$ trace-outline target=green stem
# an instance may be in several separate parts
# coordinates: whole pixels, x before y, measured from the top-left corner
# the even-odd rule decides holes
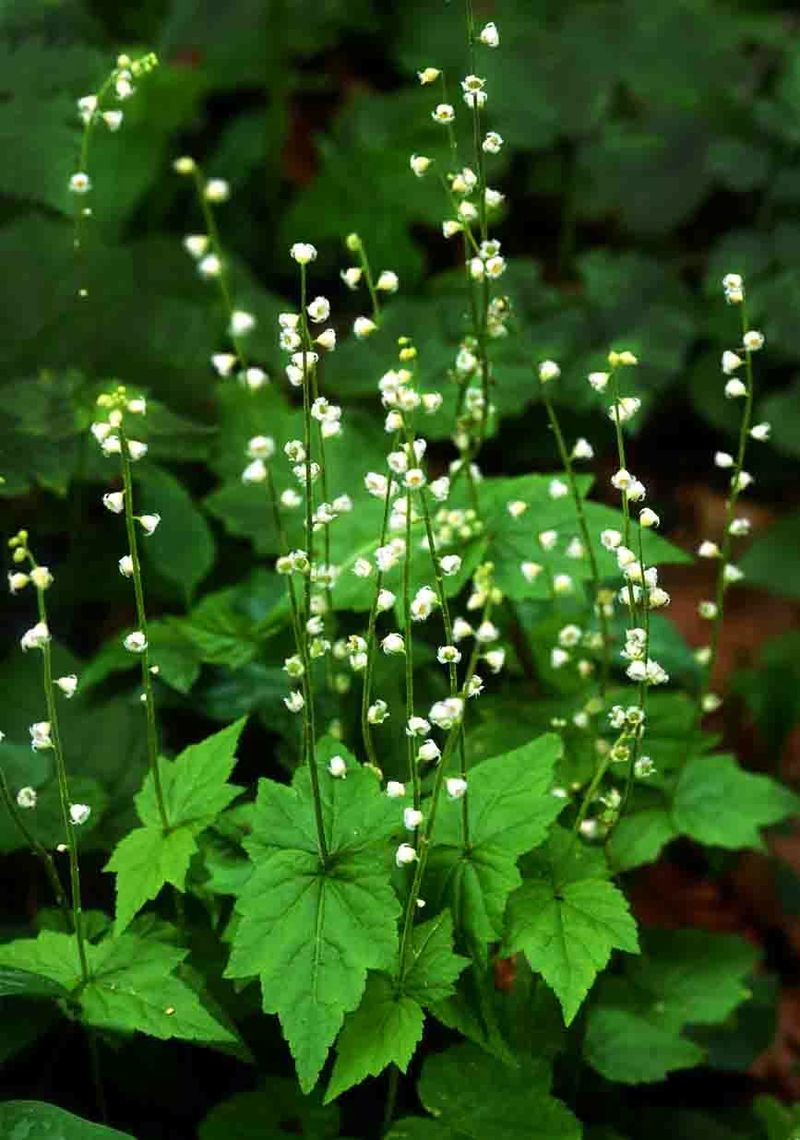
[[[146,735],[148,762],[153,781],[156,800],[160,821],[165,834],[169,829],[169,821],[158,759],[159,747],[151,668],[149,637],[144,597],[143,578],[138,548],[133,497],[133,483],[126,431],[122,423],[119,428],[124,496],[124,509],[129,551],[132,563],[135,601],[138,627],[144,637],[145,647],[140,656],[146,720]]]

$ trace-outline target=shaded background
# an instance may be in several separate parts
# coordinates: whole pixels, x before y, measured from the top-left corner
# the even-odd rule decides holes
[[[407,167],[411,152],[442,154],[443,136],[428,114],[438,95],[413,83],[416,67],[443,65],[456,82],[466,63],[460,2],[349,0],[4,0],[0,6],[0,460],[3,527],[35,529],[38,556],[58,569],[52,600],[64,669],[75,666],[95,700],[68,724],[79,755],[76,795],[98,805],[87,860],[99,872],[105,847],[126,827],[143,760],[130,675],[111,640],[132,620],[130,592],[114,569],[119,541],[97,501],[105,470],[87,434],[95,393],[113,376],[148,392],[151,457],[142,475],[150,506],[171,520],[148,544],[148,594],[167,683],[161,695],[167,741],[173,748],[243,711],[257,714],[248,739],[254,776],[266,746],[281,754],[284,680],[274,645],[264,654],[265,617],[276,599],[274,581],[251,570],[270,544],[239,483],[238,439],[208,359],[224,345],[225,315],[181,248],[181,237],[202,227],[191,187],[172,172],[173,158],[188,152],[232,186],[233,198],[217,212],[239,304],[257,313],[252,352],[277,377],[281,368],[273,319],[295,287],[287,246],[302,239],[319,246],[314,285],[331,297],[340,332],[361,309],[339,280],[345,233],[359,231],[375,267],[395,269],[403,282],[381,332],[356,352],[344,345],[326,362],[325,389],[360,409],[380,446],[374,387],[401,332],[415,336],[430,386],[442,386],[463,329],[457,299],[457,248],[440,239],[443,202],[434,179],[417,181]],[[800,634],[794,632],[800,595],[800,382],[800,18],[788,5],[680,0],[476,1],[477,17],[498,21],[502,48],[486,55],[487,123],[507,140],[490,180],[508,196],[499,226],[515,308],[515,335],[495,351],[500,429],[481,457],[487,472],[513,474],[552,467],[553,456],[530,362],[550,356],[563,364],[556,397],[569,433],[599,437],[596,401],[583,378],[613,345],[637,351],[643,408],[631,464],[647,483],[667,533],[687,549],[719,531],[725,480],[710,462],[715,448],[730,448],[740,409],[723,399],[718,354],[737,340],[738,320],[722,301],[719,278],[731,269],[746,274],[751,322],[766,333],[767,349],[757,360],[757,418],[773,422],[772,445],[753,447],[755,540],[742,562],[753,587],[734,595],[719,678],[733,696],[713,725],[757,767],[799,777],[792,736],[800,713]],[[743,858],[727,869],[722,888],[689,861],[659,865],[642,883],[641,906],[648,917],[742,931],[766,944],[781,984],[780,1033],[756,1071],[771,1089],[796,1096],[797,983],[800,904],[793,837],[784,836],[776,859]],[[95,133],[91,157],[93,219],[84,261],[75,263],[67,183],[80,145],[75,99],[99,87],[118,52],[152,50],[162,62],[128,104],[119,134]],[[159,1107],[143,1136],[176,1135],[171,1088],[190,1116],[224,1094],[228,1072],[215,1057],[214,1093],[197,1088],[197,1052],[136,1042],[147,1076],[129,1064],[131,1047],[121,1047],[117,1077],[132,1107],[152,1097]],[[0,835],[11,925],[40,909],[41,888],[4,821]],[[15,652],[0,668],[5,731],[25,734],[39,703],[31,670]],[[70,1104],[53,1060],[72,1046],[46,1037],[12,1066],[11,1089],[29,1091],[32,1065],[44,1093]],[[710,587],[704,568],[671,570],[672,616],[689,643],[701,641],[694,608]],[[0,1018],[0,1056],[16,1056],[38,1033],[33,1014],[12,1029]],[[669,671],[691,682],[693,665],[686,639],[676,632]],[[34,781],[29,751],[5,745],[6,769]],[[6,645],[29,623],[16,604],[1,617]],[[98,873],[90,886],[95,906],[110,906],[110,887]],[[775,1034],[772,1022],[750,1041],[752,1055]],[[432,455],[448,459],[445,424]]]

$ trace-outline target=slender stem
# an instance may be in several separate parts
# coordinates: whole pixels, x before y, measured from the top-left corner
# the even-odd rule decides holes
[[[367,662],[364,673],[364,681],[362,690],[361,719],[362,736],[369,763],[375,767],[379,767],[374,747],[368,716],[372,693],[372,684],[376,651],[375,633],[378,609],[378,600],[383,582],[383,572],[379,569],[377,574],[375,591],[368,620],[367,641]],[[379,546],[385,546],[391,502],[391,493],[392,475],[388,473]],[[396,447],[398,436],[395,436],[392,451]]]
[[[7,809],[12,820],[26,843],[40,860],[52,889],[57,905],[69,915],[69,905],[54,861],[51,855],[29,828],[9,788],[4,769],[0,766],[0,795]]]
[[[124,492],[124,509],[129,551],[131,559],[138,627],[144,637],[144,648],[140,656],[146,720],[146,735],[148,762],[153,781],[156,800],[160,821],[165,834],[170,828],[160,770],[158,736],[152,679],[149,637],[144,597],[143,578],[138,548],[133,496],[133,483],[127,437],[123,423],[119,428],[121,448],[121,462]]]
[[[610,632],[604,606],[597,601],[601,587],[600,574],[593,542],[585,514],[582,497],[578,485],[571,456],[567,448],[553,404],[547,392],[546,385],[541,385],[542,397],[556,441],[560,458],[568,480],[576,511],[579,527],[589,562],[596,611],[599,619],[603,643],[602,666],[600,682],[600,695],[604,696],[608,683],[610,668]]]
[[[69,787],[61,739],[53,675],[51,644],[49,640],[42,645],[43,682],[57,777],[61,813],[67,841],[70,876],[72,918],[83,985],[90,980],[83,925],[80,878],[76,829],[71,819]],[[45,589],[37,589],[37,603],[39,622],[48,625]]]
[[[367,288],[369,293],[372,306],[372,313],[374,321],[378,323],[381,311],[379,294],[375,286],[370,264],[363,241],[359,239],[358,254],[360,265]]]

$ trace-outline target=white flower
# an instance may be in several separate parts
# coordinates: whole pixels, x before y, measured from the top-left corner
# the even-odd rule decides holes
[[[699,546],[697,552],[699,557],[709,559],[720,557],[720,548],[716,543],[705,539]]]
[[[388,270],[383,270],[379,275],[375,288],[383,292],[392,293],[398,292],[399,284],[399,277],[394,271]]]
[[[572,577],[567,574],[556,574],[553,579],[553,590],[555,594],[560,595],[571,593],[574,587],[574,583]]]
[[[465,687],[467,696],[471,698],[479,696],[482,692],[484,688],[484,683],[481,677],[477,674],[472,674],[468,679]]]
[[[506,653],[503,648],[497,648],[488,651],[484,654],[483,658],[489,667],[493,674],[498,674],[504,666]]]
[[[409,831],[414,831],[422,824],[424,817],[421,811],[412,807],[406,807],[403,812],[403,821],[405,829]]]
[[[386,796],[391,799],[402,798],[405,796],[406,792],[405,784],[401,782],[393,780],[388,780],[386,787]]]
[[[554,549],[558,540],[558,532],[552,528],[538,533],[538,541],[543,550],[550,551]]]
[[[208,180],[204,188],[204,196],[207,201],[214,203],[221,203],[226,201],[230,195],[230,188],[227,181],[219,178],[214,178]]]
[[[385,498],[389,487],[389,484],[386,476],[375,472],[368,472],[364,478],[365,487],[369,494],[377,498]]]
[[[501,152],[504,141],[501,135],[495,131],[489,131],[485,136],[482,143],[482,150],[486,153],[495,155]]]
[[[132,578],[134,570],[132,558],[128,553],[119,559],[118,564],[119,572],[125,577]]]
[[[299,713],[303,708],[305,703],[304,698],[301,692],[297,690],[292,690],[287,697],[283,698],[286,708],[293,713]]]
[[[256,319],[254,315],[248,311],[236,309],[231,314],[229,329],[230,335],[234,337],[243,336],[252,331],[256,325]]]
[[[440,664],[456,664],[461,661],[462,655],[456,646],[452,645],[438,646],[437,653],[437,659]]]
[[[325,296],[317,296],[308,304],[306,310],[310,319],[314,323],[322,323],[328,319],[330,314],[330,302]]]
[[[771,426],[769,422],[762,422],[755,425],[751,428],[749,433],[752,438],[759,442],[765,442],[770,438]]]
[[[120,127],[123,120],[123,112],[118,109],[103,111],[101,117],[109,130],[115,133]]]
[[[588,375],[588,382],[593,389],[598,392],[604,392],[607,386],[609,378],[609,373],[600,371],[596,372],[593,372]]]
[[[614,488],[621,491],[627,490],[633,481],[633,477],[625,468],[621,468],[611,477],[610,481]]]
[[[127,409],[131,414],[142,415],[146,415],[147,405],[144,397],[136,397],[127,400]]]
[[[385,612],[393,607],[397,596],[390,590],[384,588],[379,591],[376,602],[376,607],[379,612]]]
[[[345,778],[347,773],[347,763],[341,755],[335,755],[328,761],[328,770],[333,778]]]
[[[731,563],[727,563],[723,569],[723,579],[726,584],[732,584],[742,580],[744,578],[744,574],[738,567]]]
[[[405,650],[404,640],[401,634],[394,632],[385,636],[381,642],[381,647],[384,653],[388,655],[404,654]]]
[[[297,263],[302,266],[306,265],[316,259],[317,255],[317,251],[313,244],[300,242],[292,244],[289,252],[292,259]]]
[[[738,492],[744,491],[749,486],[753,483],[754,480],[752,475],[746,471],[742,470],[735,479],[733,483],[734,489]]]
[[[488,620],[484,620],[479,625],[474,634],[476,640],[481,644],[490,644],[499,639],[500,633],[496,625]]]
[[[20,640],[20,644],[23,651],[43,648],[50,640],[49,628],[45,622],[39,622],[26,631]]]
[[[729,350],[725,350],[722,355],[721,362],[721,369],[724,374],[730,376],[742,365],[743,361],[735,352]]]
[[[714,462],[716,466],[722,469],[730,468],[734,466],[734,457],[729,453],[721,451],[716,451],[714,457]]]
[[[571,655],[566,651],[559,647],[555,647],[551,650],[550,657],[550,664],[553,669],[560,669],[571,660]]]
[[[482,29],[479,34],[479,41],[484,45],[491,48],[496,48],[500,42],[499,32],[494,22],[488,22]]]
[[[410,168],[417,177],[421,177],[425,175],[430,167],[431,163],[431,159],[424,155],[412,154],[409,160]]]
[[[434,703],[429,712],[429,718],[433,724],[447,732],[462,719],[463,713],[463,699],[455,697],[451,697]]]
[[[764,347],[765,340],[764,336],[760,331],[754,330],[750,330],[744,333],[743,340],[743,345],[746,350],[750,352],[757,351]]]
[[[447,103],[439,103],[431,114],[432,118],[437,122],[443,124],[449,124],[453,122],[455,117],[455,112],[453,106]]]
[[[365,316],[360,316],[355,319],[353,326],[353,332],[356,338],[360,340],[365,339],[374,332],[377,327],[376,322]]]
[[[128,634],[123,641],[124,648],[129,652],[134,653],[142,653],[146,650],[148,643],[146,638],[143,632],[137,630]]]
[[[725,384],[724,393],[727,398],[741,398],[747,395],[747,387],[739,378],[732,378]]]
[[[565,648],[574,648],[579,644],[582,634],[582,629],[573,623],[565,626],[559,631],[558,638],[559,644]]]
[[[569,486],[560,479],[552,479],[548,486],[548,494],[551,499],[556,500],[563,498],[569,494]]]
[[[660,525],[660,518],[656,513],[648,507],[641,509],[639,516],[639,521],[640,525],[646,528],[657,527]]]
[[[733,536],[743,536],[749,534],[751,528],[751,524],[749,519],[742,517],[733,519],[729,527],[729,533]]]
[[[87,821],[91,813],[91,808],[89,805],[80,803],[73,803],[69,805],[69,815],[71,823],[75,826],[80,826]]]
[[[19,789],[16,796],[16,803],[18,807],[24,810],[30,810],[36,807],[38,796],[36,790],[32,787],[26,786]]]
[[[700,617],[706,620],[714,620],[718,615],[718,608],[715,602],[708,600],[703,600],[698,605],[698,613]]]
[[[78,677],[74,674],[58,677],[54,683],[61,691],[67,699],[71,699],[74,695],[77,689],[78,683]]]
[[[546,383],[560,377],[561,371],[559,365],[555,362],[551,360],[544,360],[538,366],[538,373],[540,382]]]
[[[417,715],[409,717],[405,731],[407,736],[425,736],[430,730],[430,724],[426,718]]]
[[[527,582],[532,583],[540,575],[544,568],[541,564],[530,561],[526,561],[521,564],[520,571]]]
[[[528,508],[528,504],[522,500],[514,500],[507,502],[506,507],[508,514],[513,518],[519,518]]]
[[[461,568],[462,560],[460,556],[455,554],[449,554],[440,558],[439,563],[442,574],[446,576],[451,576],[457,574]]]
[[[186,156],[181,156],[173,161],[173,169],[179,174],[184,176],[192,174],[195,169],[195,163],[192,157]]]
[[[44,721],[35,723],[30,725],[29,730],[31,741],[31,746],[34,751],[44,750],[52,748],[53,744],[51,736],[51,726],[49,721]]]
[[[726,273],[722,280],[723,289],[727,292],[732,291],[740,291],[743,287],[743,279],[741,275],[736,273]]]
[[[501,256],[497,255],[489,258],[485,263],[486,274],[492,279],[497,279],[504,273],[507,266],[505,259]]]
[[[211,358],[212,365],[219,376],[224,378],[230,376],[237,362],[237,355],[230,353],[216,353]]]
[[[369,706],[367,713],[367,720],[369,724],[378,725],[382,724],[389,716],[388,706],[386,701],[379,699]]]
[[[247,485],[258,484],[265,482],[268,476],[267,467],[262,459],[256,458],[249,463],[244,469],[241,476],[242,482]]]
[[[142,459],[148,452],[148,445],[143,442],[132,439],[128,441],[128,453],[131,461],[136,462]]]
[[[452,800],[457,800],[463,798],[467,790],[467,781],[461,777],[450,777],[445,780],[445,786],[448,797]]]
[[[202,277],[209,278],[214,278],[219,277],[222,269],[222,264],[219,257],[214,253],[210,253],[201,258],[198,264],[198,272]]]
[[[210,244],[210,238],[204,234],[191,234],[185,236],[183,240],[184,247],[191,257],[198,261],[207,252]]]
[[[155,513],[153,514],[147,514],[140,516],[138,520],[146,536],[151,536],[159,526],[161,519],[159,514]]]
[[[639,410],[641,406],[641,401],[635,397],[621,397],[617,402],[608,409],[609,418],[614,422],[624,423],[629,421]]]
[[[13,595],[26,586],[30,580],[27,574],[18,571],[8,573],[8,578],[9,592]]]
[[[92,118],[97,109],[98,103],[97,95],[91,94],[77,99],[77,103],[80,119],[84,124],[88,124]]]
[[[362,579],[369,577],[372,572],[372,564],[365,558],[357,558],[354,563],[352,568],[354,575]]]
[[[34,567],[31,571],[31,580],[36,589],[49,589],[52,584],[52,576],[48,567]]]
[[[91,180],[88,174],[84,172],[77,172],[70,177],[69,184],[69,190],[73,193],[81,195],[88,193],[91,189]]]
[[[417,853],[413,846],[404,842],[398,846],[395,853],[395,861],[397,866],[400,867],[411,864],[417,860]]]
[[[259,435],[251,438],[248,442],[246,453],[249,458],[267,460],[273,457],[275,453],[275,442],[274,438],[267,436]]]
[[[103,495],[102,500],[104,506],[113,513],[118,514],[122,512],[124,508],[124,491],[117,491],[115,492],[109,492]]]
[[[429,85],[437,80],[441,74],[441,70],[434,67],[427,67],[417,72],[418,78],[421,85]]]
[[[585,438],[581,437],[576,442],[572,450],[571,457],[574,460],[591,460],[594,456],[594,451],[591,445]]]
[[[432,739],[426,739],[420,746],[417,753],[417,760],[420,762],[432,762],[438,760],[441,755],[441,750],[436,742]]]
[[[363,270],[359,267],[350,267],[340,272],[341,278],[349,289],[354,290],[357,288],[363,275]]]
[[[453,219],[447,219],[442,224],[442,232],[445,239],[449,239],[453,237],[457,234],[463,231],[463,225],[459,222]]]

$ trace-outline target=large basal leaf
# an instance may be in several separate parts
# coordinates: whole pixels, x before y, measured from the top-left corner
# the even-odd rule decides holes
[[[130,1134],[85,1120],[57,1106],[37,1101],[16,1100],[0,1103],[0,1134],[6,1140],[135,1140]]]
[[[336,1106],[323,1107],[318,1095],[303,1096],[295,1081],[270,1074],[262,1089],[237,1094],[214,1107],[199,1127],[198,1140],[276,1140],[299,1136],[307,1140],[332,1140],[339,1135],[339,1112]]]
[[[162,520],[156,531],[150,536],[142,539],[141,546],[146,562],[167,579],[178,586],[184,598],[189,600],[197,586],[212,568],[216,554],[216,546],[212,532],[204,516],[195,506],[189,493],[175,476],[164,469],[149,465],[136,474],[142,490],[137,489],[136,504],[139,513],[158,513]]]
[[[199,743],[188,747],[172,762],[160,757],[159,763],[168,827],[164,829],[158,808],[152,774],[148,773],[143,788],[136,798],[137,811],[143,826],[135,829],[123,838],[114,851],[105,869],[116,874],[117,909],[115,931],[120,934],[147,900],[154,899],[166,882],[183,891],[190,860],[197,850],[197,837],[229,804],[240,790],[227,782],[235,764],[235,751],[244,723],[243,718]]]
[[[399,905],[390,882],[388,837],[397,827],[397,807],[382,793],[374,773],[360,766],[338,742],[327,738],[319,743],[317,751],[328,859],[324,864],[319,852],[309,770],[304,766],[298,770],[290,787],[266,780],[260,782],[251,838],[245,843],[254,868],[237,902],[238,917],[227,975],[239,978],[260,977],[265,1012],[277,1013],[295,1061],[302,1089],[307,1092],[314,1085],[346,1013],[356,1009],[364,991],[368,970],[393,970],[396,951]],[[327,761],[336,753],[346,760],[348,770],[345,779],[334,779],[327,770]]]
[[[423,894],[436,906],[445,902],[451,909],[458,934],[470,936],[482,944],[501,937],[503,915],[508,896],[522,882],[516,865],[519,856],[541,843],[551,822],[556,818],[564,804],[550,794],[554,779],[554,770],[561,751],[561,740],[552,733],[537,738],[517,749],[484,761],[468,770],[469,846],[465,847],[462,834],[460,804],[445,802],[439,814]]]
[[[599,972],[605,968],[614,949],[638,953],[636,925],[623,894],[608,881],[604,865],[583,850],[578,839],[570,833],[556,833],[547,846],[526,860],[524,885],[509,899],[506,940],[509,951],[523,951],[533,971],[539,972],[560,999],[566,1025],[572,1021]]]

